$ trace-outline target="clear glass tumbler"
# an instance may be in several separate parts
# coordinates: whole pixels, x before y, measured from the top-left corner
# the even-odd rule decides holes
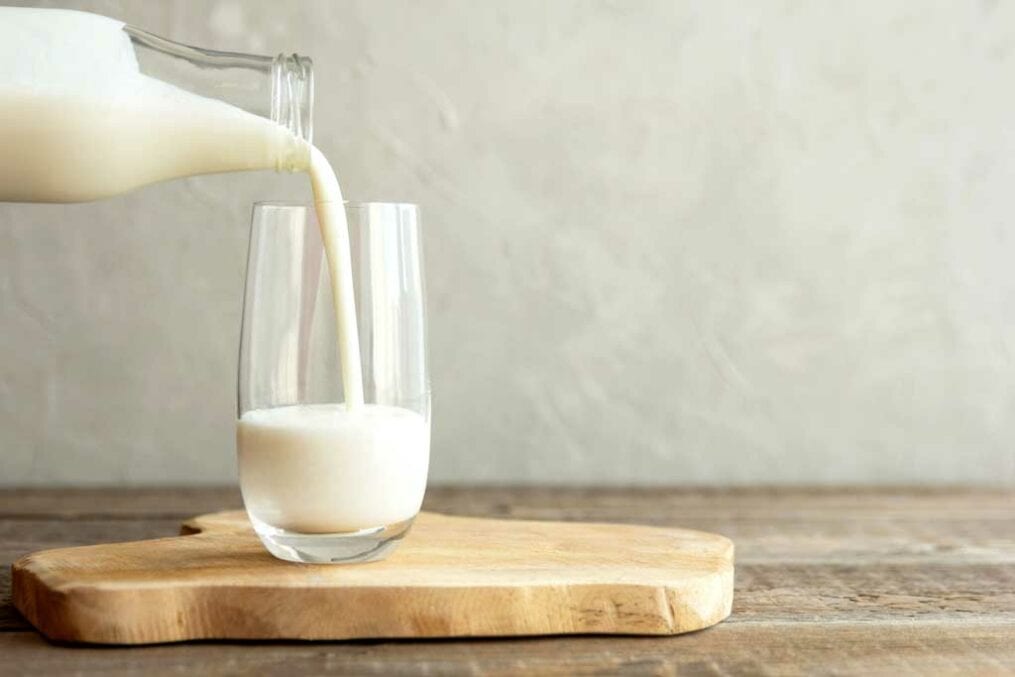
[[[331,284],[315,212],[311,205],[261,202],[253,207],[239,361],[237,447],[241,489],[248,516],[265,547],[279,559],[302,562],[357,562],[383,559],[408,530],[422,503],[428,470],[430,435],[430,391],[427,361],[424,291],[418,211],[414,204],[346,203],[348,220],[365,404],[351,409],[345,405]]]

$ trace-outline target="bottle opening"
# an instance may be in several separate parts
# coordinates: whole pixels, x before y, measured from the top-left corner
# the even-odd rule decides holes
[[[272,120],[290,130],[293,134],[309,143],[313,141],[312,113],[314,101],[314,83],[312,62],[310,58],[294,54],[290,55],[280,54],[274,60],[272,71],[272,95],[271,116]]]

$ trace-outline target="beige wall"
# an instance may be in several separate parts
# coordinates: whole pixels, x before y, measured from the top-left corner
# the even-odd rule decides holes
[[[246,52],[298,51],[315,57],[318,79],[317,140],[336,163],[350,198],[419,201],[425,216],[435,404],[433,480],[648,483],[847,482],[1015,482],[1015,157],[1015,6],[1005,3],[755,2],[292,2],[72,2],[51,4],[94,9],[185,42]],[[207,483],[233,479],[234,378],[248,216],[252,200],[303,196],[302,180],[263,174],[182,180],[102,203],[74,206],[0,205],[0,483]]]

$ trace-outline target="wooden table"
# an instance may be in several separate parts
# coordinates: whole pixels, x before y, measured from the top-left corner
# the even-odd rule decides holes
[[[591,637],[409,642],[372,641],[324,643],[200,643],[129,648],[68,647],[48,644],[9,605],[9,563],[25,553],[45,548],[173,535],[184,517],[241,505],[234,489],[48,490],[0,490],[0,670],[0,674],[122,673],[233,674],[289,674],[331,672],[354,674],[505,674],[522,672],[619,674],[990,674],[1015,673],[1015,490],[750,489],[722,490],[649,489],[643,490],[442,488],[429,491],[426,508],[449,513],[546,519],[610,521],[680,526],[719,532],[737,543],[736,594],[732,618],[711,630],[669,638]]]

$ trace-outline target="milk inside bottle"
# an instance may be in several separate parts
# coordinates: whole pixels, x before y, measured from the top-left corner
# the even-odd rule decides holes
[[[247,412],[237,424],[243,492],[256,494],[260,505],[271,506],[273,520],[295,531],[329,532],[360,529],[414,516],[422,497],[422,484],[413,481],[400,501],[377,501],[374,508],[363,496],[345,503],[332,495],[325,506],[308,495],[298,502],[290,499],[299,494],[277,470],[284,462],[329,473],[403,472],[406,467],[421,468],[425,483],[428,428],[416,412],[364,405],[348,233],[341,189],[329,162],[311,143],[312,74],[308,60],[294,56],[273,58],[205,51],[171,43],[107,17],[67,10],[0,8],[0,202],[79,202],[114,196],[162,180],[208,173],[261,169],[309,173],[333,292],[345,405],[301,411],[299,406],[273,416],[264,411]],[[270,86],[271,94],[250,100],[251,87],[217,88],[228,77]],[[344,477],[347,488],[356,485],[356,477]],[[415,460],[406,466],[406,453]]]

